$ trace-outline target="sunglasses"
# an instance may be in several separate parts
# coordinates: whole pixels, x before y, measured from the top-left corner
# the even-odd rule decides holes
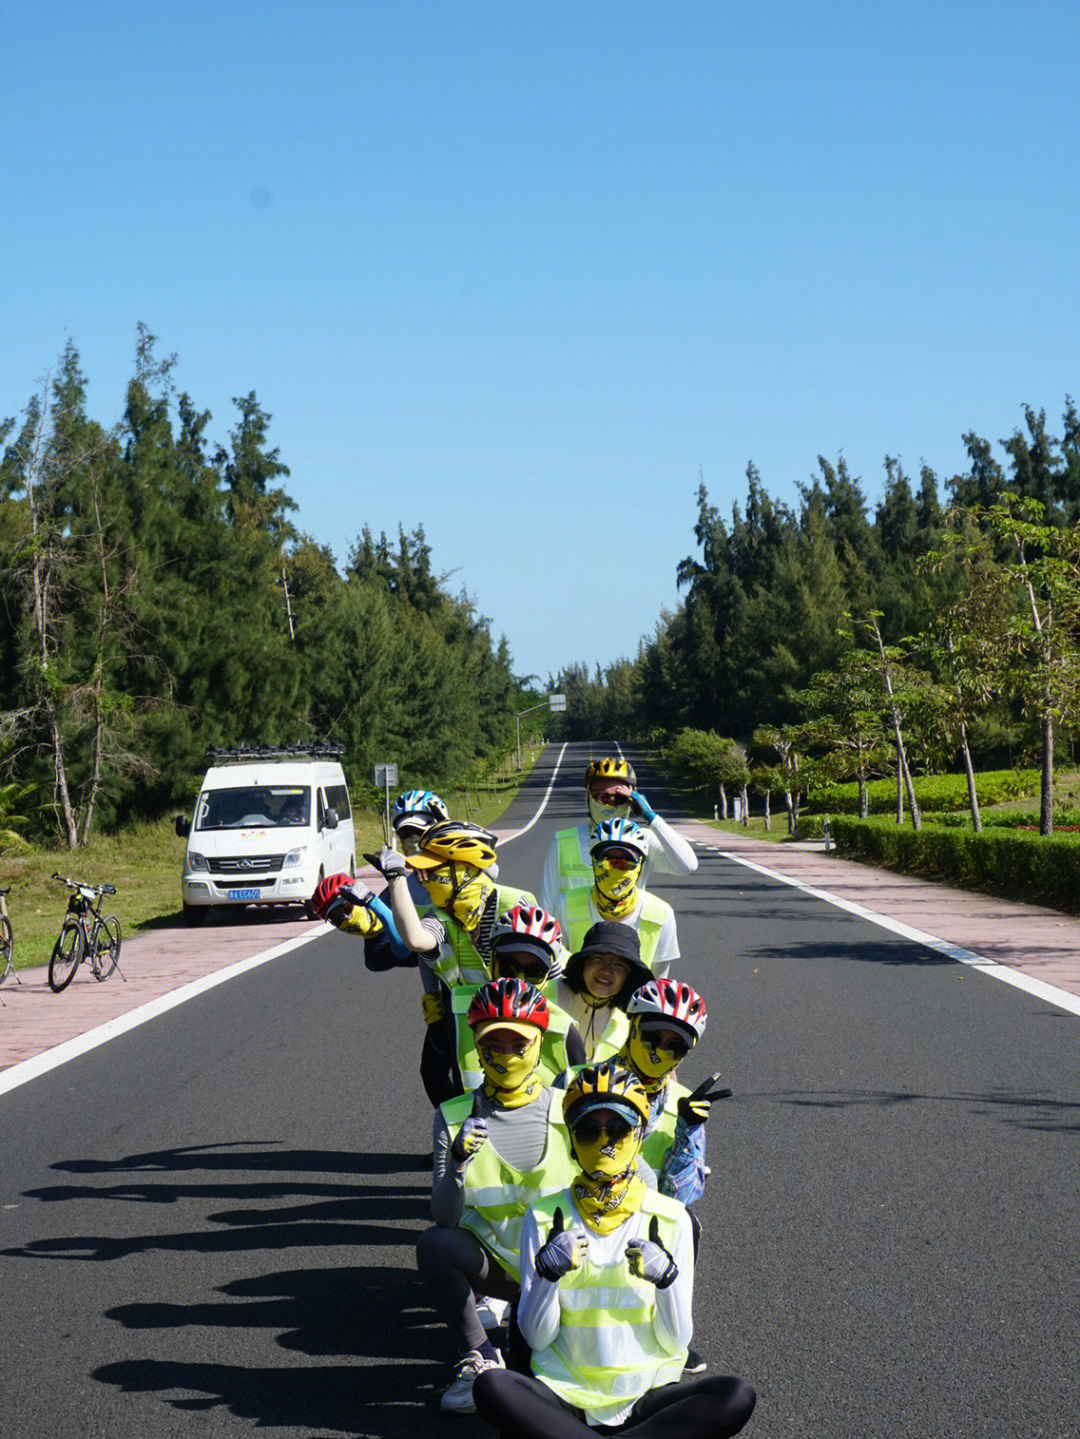
[[[500,975],[509,978],[518,977],[534,984],[541,983],[547,979],[549,974],[548,968],[540,961],[520,959],[512,955],[496,954],[495,965]]]
[[[605,1120],[585,1116],[573,1129],[574,1136],[587,1144],[591,1144],[605,1137],[613,1143],[617,1143],[626,1137],[635,1127],[624,1119],[615,1117]]]
[[[622,871],[626,871],[636,868],[641,862],[641,857],[635,852],[627,850],[605,850],[598,858],[600,862],[607,865],[611,868]]]
[[[526,1053],[532,1043],[532,1039],[510,1032],[505,1031],[482,1037],[479,1041],[478,1048],[482,1051],[487,1050],[499,1054],[520,1056]]]
[[[691,1045],[685,1036],[664,1026],[643,1024],[640,1031],[642,1040],[650,1043],[652,1047],[665,1050],[680,1059],[690,1052]]]

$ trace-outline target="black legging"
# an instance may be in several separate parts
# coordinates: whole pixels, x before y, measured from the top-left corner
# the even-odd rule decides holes
[[[756,1402],[756,1393],[746,1381],[734,1376],[707,1376],[653,1388],[639,1399],[622,1425],[589,1427],[579,1411],[565,1408],[542,1381],[506,1370],[487,1370],[478,1376],[472,1389],[478,1413],[499,1430],[500,1439],[579,1439],[583,1436],[613,1434],[641,1439],[728,1439],[739,1432],[749,1420]]]
[[[417,1245],[417,1268],[429,1300],[440,1318],[448,1327],[454,1349],[459,1356],[481,1345],[487,1337],[477,1314],[474,1294],[481,1294],[508,1300],[515,1298],[520,1290],[518,1284],[501,1266],[472,1232],[464,1229],[437,1226],[421,1233]]]

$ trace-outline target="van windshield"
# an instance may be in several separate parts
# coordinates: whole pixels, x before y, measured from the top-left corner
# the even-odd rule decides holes
[[[204,831],[236,828],[269,827],[303,827],[309,824],[311,808],[311,788],[302,786],[269,785],[265,786],[251,786],[205,791],[201,794],[196,812],[195,829]]]

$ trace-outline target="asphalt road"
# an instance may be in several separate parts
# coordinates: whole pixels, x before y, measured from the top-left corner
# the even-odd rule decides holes
[[[706,992],[711,1016],[703,1047],[684,1067],[692,1081],[718,1068],[736,1096],[716,1106],[708,1129],[712,1177],[698,1211],[705,1226],[695,1299],[696,1345],[718,1369],[744,1374],[760,1394],[748,1436],[889,1439],[1072,1439],[1079,1434],[1080,1069],[1075,1018],[720,857],[705,853],[696,876],[655,886],[676,906],[683,957],[675,972]],[[0,1284],[4,1319],[0,1363],[0,1432],[4,1439],[231,1436],[257,1427],[288,1439],[486,1434],[477,1421],[440,1415],[446,1351],[416,1281],[411,1246],[427,1222],[430,1113],[418,1081],[419,985],[414,973],[368,974],[358,941],[332,934],[224,985],[0,1098]],[[571,746],[542,820],[499,850],[503,879],[534,886],[551,830],[582,815],[580,778],[590,747]],[[551,750],[500,827],[526,823],[542,798],[557,752]]]

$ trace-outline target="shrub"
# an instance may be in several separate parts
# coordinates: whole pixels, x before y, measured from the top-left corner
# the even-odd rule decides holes
[[[976,790],[980,806],[998,804],[1025,798],[1039,793],[1040,773],[1034,770],[1002,770],[984,772],[976,776]],[[914,777],[914,786],[919,805],[926,812],[967,811],[969,804],[966,778],[962,773]],[[858,789],[855,783],[817,787],[807,799],[807,807],[818,813],[858,815]],[[890,813],[895,810],[896,782],[893,778],[868,781],[867,787],[871,813]]]
[[[1036,832],[995,825],[978,834],[971,828],[928,820],[919,832],[885,817],[860,820],[838,815],[830,827],[838,846],[851,855],[904,872],[936,877],[964,888],[976,889],[1049,904],[1072,912],[1080,908],[1080,833],[1066,833],[1042,836]]]

